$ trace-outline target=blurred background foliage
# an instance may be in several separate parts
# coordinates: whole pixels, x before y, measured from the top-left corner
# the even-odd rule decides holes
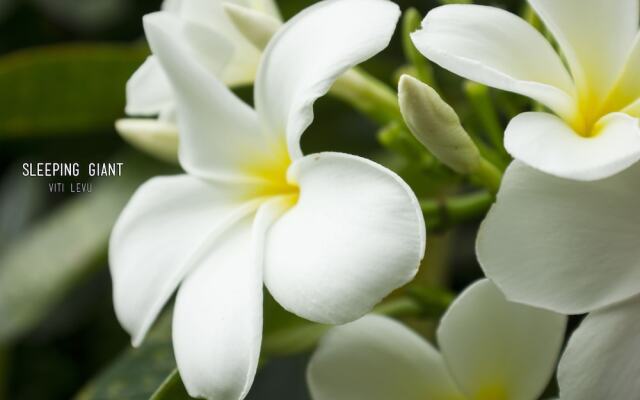
[[[107,239],[114,220],[136,187],[150,176],[178,172],[177,167],[166,165],[128,147],[113,130],[114,120],[123,116],[125,82],[148,53],[141,26],[141,15],[159,9],[161,0],[0,0],[0,399],[23,400],[60,399],[108,399],[187,398],[174,371],[169,333],[170,315],[163,316],[141,349],[131,350],[128,337],[119,326],[112,310],[110,280],[106,263]],[[303,146],[306,152],[329,149],[364,155],[382,162],[403,175],[422,199],[440,199],[453,192],[468,191],[470,186],[438,163],[413,142],[393,141],[393,130],[385,130],[338,101],[325,97],[316,104],[316,121],[304,138]],[[420,308],[422,318],[408,321],[427,335],[454,293],[481,275],[472,249],[478,218],[463,218],[466,223],[453,226],[438,218],[428,220],[430,232],[427,258],[416,284],[404,291]],[[294,318],[267,298],[265,306],[265,355],[250,399],[308,399],[304,378],[306,353],[326,328]],[[50,193],[47,184],[55,178],[24,178],[21,169],[22,162],[98,162],[110,160],[125,163],[123,177],[96,180],[91,194]],[[435,69],[440,92],[453,106],[470,132],[479,132],[502,127],[511,115],[532,105],[519,97],[478,88],[503,110],[491,120],[478,119],[477,107],[466,83],[446,71]],[[399,29],[390,47],[363,67],[393,87],[405,63]],[[314,1],[307,0],[277,0],[286,19]],[[422,14],[443,2],[432,0],[399,0],[402,10],[415,6]],[[523,14],[524,1],[476,2],[495,5]],[[398,302],[383,310],[401,317],[416,304]],[[240,89],[238,94],[250,99],[251,89]]]

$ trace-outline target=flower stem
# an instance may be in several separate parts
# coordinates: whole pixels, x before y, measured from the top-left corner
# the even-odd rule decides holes
[[[386,84],[359,68],[355,68],[348,71],[338,78],[331,89],[329,93],[350,104],[355,108],[381,125],[385,125],[390,122],[395,121],[403,121],[399,107],[396,93]]]
[[[420,205],[427,221],[432,221],[440,227],[476,219],[484,215],[494,201],[494,197],[490,192],[483,191],[476,193],[461,195],[440,200],[421,200]]]
[[[498,115],[490,95],[489,90],[486,86],[470,81],[466,81],[464,87],[468,98],[485,131],[490,142],[494,148],[501,152],[504,152],[503,136],[503,132]]]
[[[499,190],[503,174],[496,166],[484,158],[482,158],[479,167],[470,176],[471,181],[485,188],[495,195]]]
[[[413,43],[410,35],[412,33],[420,28],[422,17],[418,11],[414,8],[409,8],[404,14],[402,24],[403,48],[405,56],[415,70],[415,74],[418,79],[432,87],[434,90],[439,91],[434,75],[433,68],[426,58],[419,52]]]

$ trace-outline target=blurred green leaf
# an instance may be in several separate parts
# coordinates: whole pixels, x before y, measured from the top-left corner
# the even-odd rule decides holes
[[[80,1],[74,0],[31,0],[32,3],[47,14],[57,22],[62,24],[66,27],[85,32],[97,32],[114,25],[125,17],[130,10],[132,4],[127,0],[84,0]]]
[[[174,369],[169,375],[158,389],[153,394],[149,400],[186,400],[191,398],[186,391],[180,377],[178,370]]]
[[[165,165],[137,156],[124,156],[116,159],[124,163],[123,176],[99,179],[93,183],[93,193],[81,194],[61,206],[42,221],[37,223],[18,238],[7,245],[6,250],[0,256],[0,343],[10,340],[36,325],[57,302],[62,299],[69,289],[95,269],[105,264],[109,234],[118,215],[137,186],[149,177],[167,170]]]
[[[127,80],[148,54],[146,48],[138,45],[84,44],[69,44],[23,50],[0,58],[0,110],[0,138],[43,136],[55,134],[77,135],[110,130],[116,118],[123,114],[125,102],[125,87]]]
[[[121,355],[105,370],[100,374],[76,396],[76,400],[148,400],[175,370],[175,363],[171,343],[171,313],[167,312],[160,318],[143,343],[139,348],[132,348],[127,350]],[[177,400],[181,397],[174,398],[164,397],[163,399]],[[179,385],[178,392],[182,385]]]

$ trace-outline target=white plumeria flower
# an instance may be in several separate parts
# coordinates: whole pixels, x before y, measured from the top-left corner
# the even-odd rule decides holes
[[[593,182],[579,182],[549,176],[516,161],[507,169],[496,203],[481,227],[477,244],[478,256],[484,270],[512,300],[569,314],[592,312],[573,335],[560,365],[559,381],[562,400],[636,400],[640,391],[640,264],[640,214],[637,209],[640,198],[640,162],[613,177]]]
[[[278,23],[281,19],[274,0],[165,0],[162,8],[168,15],[184,24],[184,43],[192,49],[196,55],[197,61],[231,87],[249,84],[254,81],[261,54],[236,28],[225,12],[224,5],[230,3],[264,14]],[[178,134],[176,124],[176,96],[168,78],[157,57],[152,54],[130,79],[127,85],[127,97],[126,114],[135,117],[158,117],[156,118],[128,118],[117,121],[116,127],[121,135],[134,145],[166,160],[175,160],[178,146]]]
[[[531,112],[520,114],[511,121],[505,132],[505,147],[513,157],[549,174],[579,180],[594,180],[616,174],[640,159],[640,74],[640,36],[638,32],[638,0],[528,0],[558,41],[569,67],[569,72],[559,56],[541,34],[519,17],[497,8],[477,5],[447,5],[432,10],[423,21],[423,29],[411,35],[415,45],[428,58],[443,67],[463,77],[493,87],[527,96],[545,105],[551,112]]]
[[[329,152],[303,156],[298,140],[313,120],[313,101],[328,91],[335,77],[387,47],[400,14],[398,6],[385,0],[330,0],[312,6],[284,25],[265,51],[255,84],[255,111],[242,102],[199,62],[192,49],[184,45],[186,26],[164,12],[145,16],[145,28],[153,51],[173,84],[178,102],[181,165],[189,174],[151,179],[138,190],[118,220],[110,239],[110,259],[116,315],[138,346],[161,309],[178,287],[173,319],[173,341],[179,372],[190,395],[218,399],[241,399],[248,393],[256,370],[261,344],[263,282],[282,307],[304,318],[323,323],[340,324],[361,317],[390,292],[413,279],[425,251],[426,232],[420,206],[413,192],[397,175],[374,162],[351,155]]]
[[[541,395],[554,372],[557,358],[563,342],[566,323],[566,317],[550,312],[506,301],[501,292],[489,280],[482,280],[469,287],[455,301],[440,322],[437,334],[440,351],[404,326],[386,317],[370,315],[352,323],[331,330],[321,342],[309,365],[307,377],[312,398],[318,400],[535,400]]]

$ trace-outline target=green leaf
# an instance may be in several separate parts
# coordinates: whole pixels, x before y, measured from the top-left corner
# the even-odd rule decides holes
[[[178,370],[174,369],[151,397],[150,400],[186,400],[191,398],[186,391],[180,377]]]
[[[69,44],[23,50],[0,58],[0,110],[0,138],[43,136],[55,134],[74,135],[89,134],[104,131],[111,131],[114,121],[123,114],[125,102],[125,85],[129,77],[143,61],[147,53],[146,47],[137,45],[82,44]]]
[[[116,159],[124,163],[123,176],[99,179],[93,182],[93,193],[79,194],[61,206],[9,244],[0,256],[0,344],[9,341],[37,324],[47,313],[76,283],[96,269],[105,265],[108,239],[112,227],[117,217],[133,192],[142,182],[151,176],[168,170],[164,165],[139,156],[124,156]]]
[[[127,350],[76,396],[76,400],[149,400],[159,388],[163,387],[166,392],[172,394],[181,393],[182,385],[174,386],[176,378],[173,376],[176,366],[171,344],[171,313],[167,312],[160,318],[143,343],[139,348],[132,348]],[[165,400],[189,399],[185,397],[160,397]]]

